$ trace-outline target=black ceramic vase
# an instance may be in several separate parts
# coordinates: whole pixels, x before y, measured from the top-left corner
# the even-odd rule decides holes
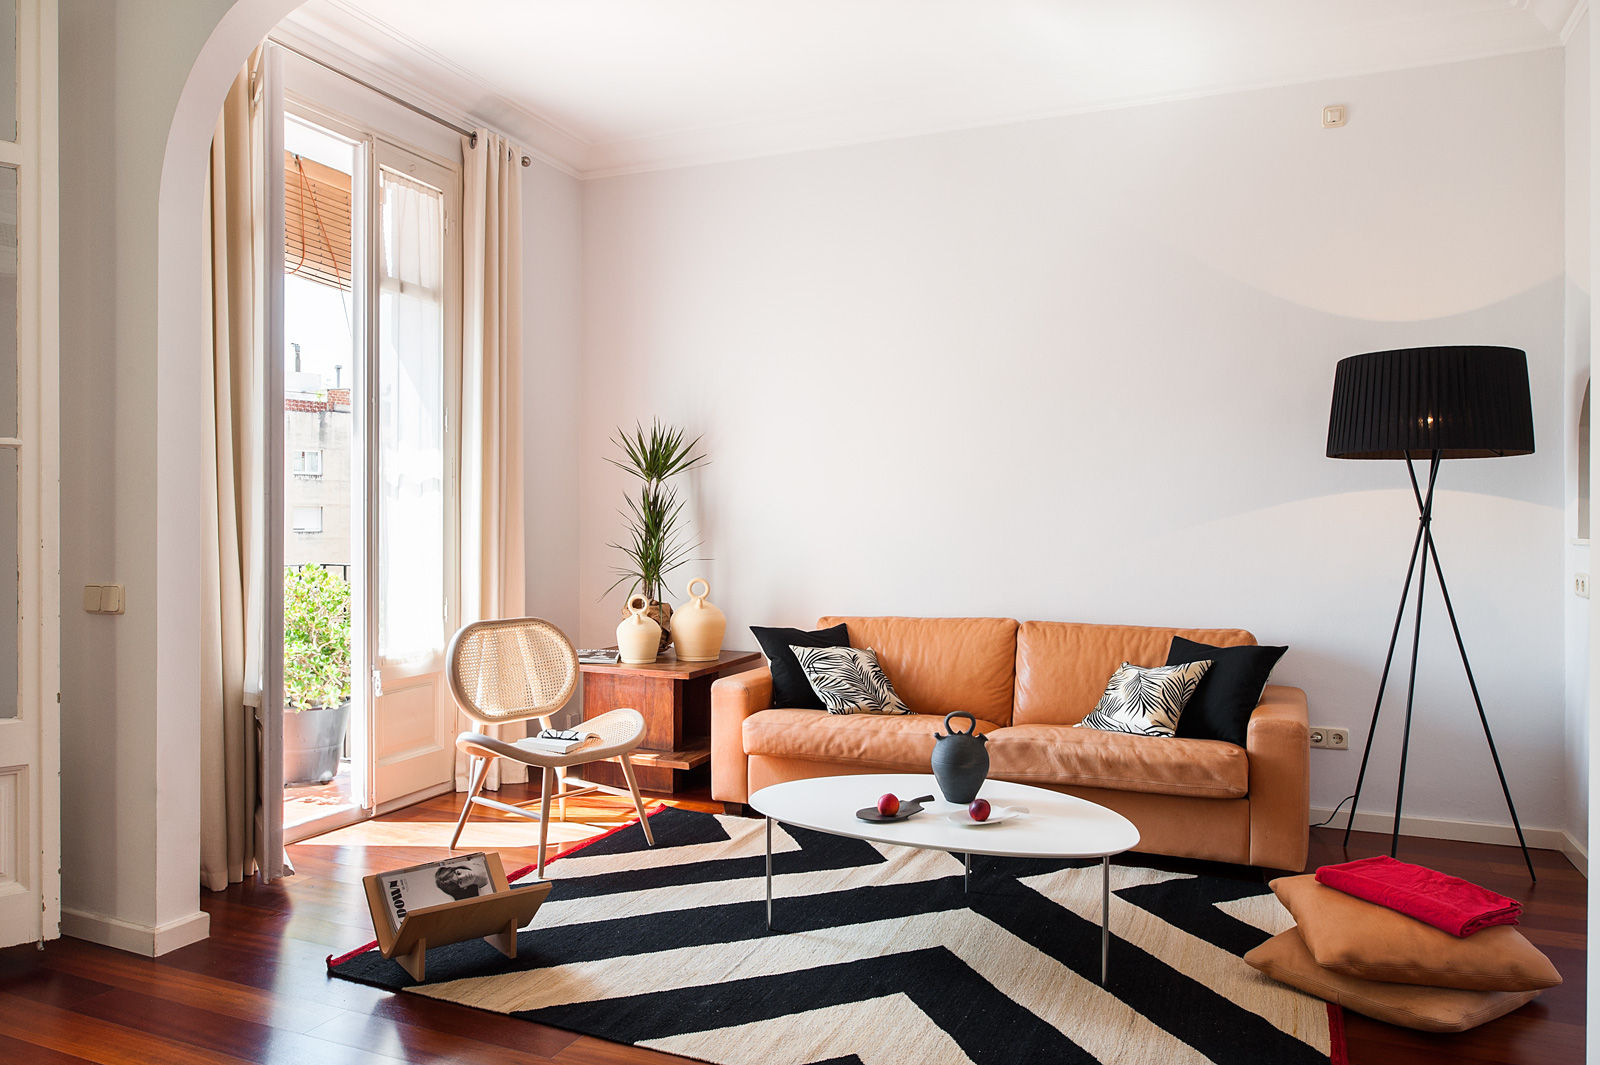
[[[976,718],[969,712],[957,711],[946,715],[944,722],[947,734],[934,733],[936,742],[931,759],[931,768],[939,789],[946,801],[965,806],[976,797],[987,775],[989,763],[985,737],[976,733]],[[957,718],[966,718],[971,724],[966,732],[957,732],[950,722]]]

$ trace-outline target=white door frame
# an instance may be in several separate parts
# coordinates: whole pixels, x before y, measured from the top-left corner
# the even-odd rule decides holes
[[[18,678],[17,715],[0,723],[0,946],[57,938],[60,924],[60,795],[59,332],[57,7],[54,0],[19,0],[17,7],[17,141],[0,142],[0,164],[16,168],[18,176],[17,436],[0,439],[0,446],[17,455]]]

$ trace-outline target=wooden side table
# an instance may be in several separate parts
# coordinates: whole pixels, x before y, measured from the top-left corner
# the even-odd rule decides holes
[[[583,680],[583,716],[585,720],[619,707],[632,707],[642,714],[647,725],[642,746],[630,755],[641,789],[670,793],[688,785],[688,772],[710,763],[710,689],[717,677],[754,669],[766,661],[760,652],[723,650],[716,661],[680,662],[670,653],[647,665],[580,664]],[[586,764],[576,770],[584,778],[625,788],[620,767],[609,762]]]

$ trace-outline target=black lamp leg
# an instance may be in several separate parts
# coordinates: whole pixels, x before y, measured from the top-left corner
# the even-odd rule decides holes
[[[1425,552],[1431,553],[1434,568],[1476,708],[1516,833],[1531,878],[1535,883],[1537,878],[1520,823],[1475,680],[1445,582],[1437,552],[1433,545],[1430,531],[1426,537]]]
[[[1425,527],[1420,519],[1393,628],[1378,689],[1352,803],[1352,809],[1348,818],[1343,843],[1347,848],[1355,819],[1373,744],[1375,732],[1405,610],[1409,597],[1412,580],[1415,573],[1419,550],[1424,541]]]
[[[1396,857],[1409,749],[1409,736],[1413,715],[1415,687],[1425,593],[1427,562],[1431,540],[1429,529],[1434,490],[1440,460],[1436,452],[1431,463],[1427,495],[1421,509],[1421,527],[1423,531],[1422,560],[1418,575],[1414,630],[1404,725],[1391,844],[1391,858]],[[1413,485],[1415,489],[1415,476],[1413,471]]]

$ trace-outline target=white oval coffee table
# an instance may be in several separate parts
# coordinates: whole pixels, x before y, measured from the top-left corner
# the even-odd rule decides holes
[[[1130,850],[1140,840],[1138,829],[1122,815],[1086,800],[1028,785],[988,779],[979,794],[990,802],[1027,807],[1029,814],[997,824],[971,827],[950,823],[945,816],[964,807],[944,802],[931,774],[866,774],[800,779],[766,787],[750,795],[749,805],[766,817],[766,880],[768,929],[772,928],[772,828],[774,821],[820,832],[879,843],[965,854],[966,874],[970,879],[971,855],[1029,858],[1100,858],[1102,863],[1101,982],[1106,980],[1109,952],[1109,857]],[[919,814],[898,822],[867,822],[856,819],[855,811],[872,805],[884,793],[893,793],[903,800],[931,794],[936,797]]]

